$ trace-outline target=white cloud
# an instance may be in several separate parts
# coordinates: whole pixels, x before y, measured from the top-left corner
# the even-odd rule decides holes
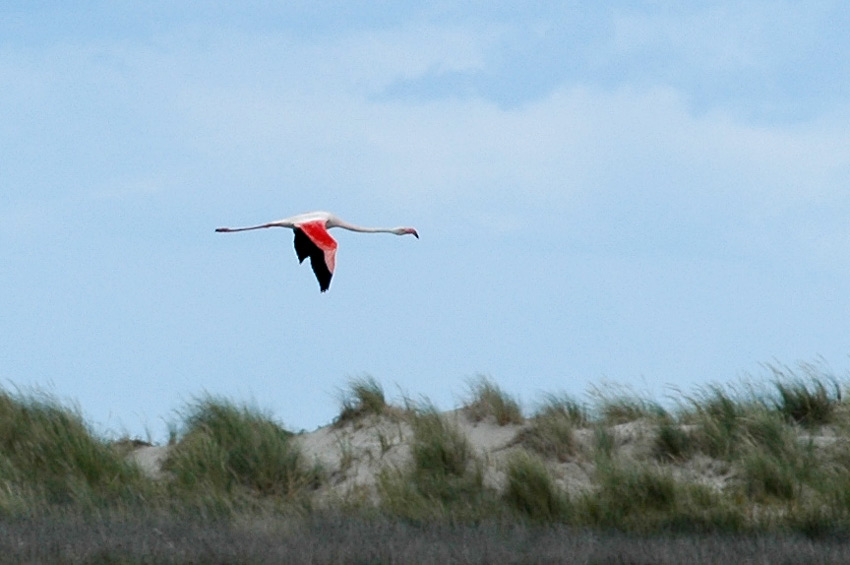
[[[385,99],[374,95],[393,82],[435,71],[487,70],[489,50],[500,41],[505,28],[472,28],[416,23],[385,31],[348,34],[328,41],[280,35],[196,34],[160,36],[148,44],[101,45],[64,52],[57,64],[50,49],[37,58],[32,77],[48,77],[64,90],[62,112],[79,109],[50,125],[50,135],[59,140],[75,134],[73,154],[97,155],[105,150],[116,170],[101,171],[94,156],[86,163],[101,176],[88,190],[103,191],[104,179],[119,178],[130,187],[146,186],[152,174],[145,167],[157,166],[157,178],[199,175],[219,180],[219,188],[197,181],[205,195],[266,186],[340,186],[340,191],[374,200],[408,201],[413,206],[480,208],[482,217],[505,214],[506,205],[516,217],[542,208],[551,214],[588,204],[601,211],[649,203],[671,216],[688,220],[709,214],[754,218],[784,214],[796,206],[842,198],[847,184],[850,121],[846,110],[796,125],[754,126],[721,111],[695,114],[681,89],[650,84],[613,86],[565,84],[544,97],[520,107],[503,108],[476,96],[422,100]],[[685,56],[695,55],[712,43],[711,27],[721,27],[736,16],[727,9],[683,17],[629,15],[618,19],[618,48],[635,49],[662,36],[672,46],[690,45]],[[734,25],[730,40],[716,40],[712,57],[726,58],[731,49],[738,64],[748,65],[760,50]],[[27,115],[36,115],[44,99],[39,97]]]
[[[354,69],[345,65],[320,76],[303,69],[285,89],[268,88],[257,82],[232,87],[197,84],[183,92],[184,118],[195,135],[185,142],[205,147],[209,154],[246,175],[264,168],[270,176],[283,169],[317,185],[345,182],[346,190],[377,200],[407,199],[419,206],[480,206],[488,214],[498,213],[491,208],[517,200],[530,212],[541,205],[551,212],[589,201],[604,207],[643,201],[663,206],[665,213],[689,219],[718,216],[752,218],[786,213],[797,206],[844,196],[850,159],[845,149],[850,143],[847,113],[835,113],[798,125],[753,125],[721,111],[694,114],[685,95],[676,89],[646,86],[610,88],[566,86],[533,103],[507,110],[479,97],[447,98],[425,101],[375,99],[365,92],[402,74],[400,58],[366,73],[372,86],[359,90]],[[312,55],[310,69],[335,52],[336,48]],[[369,52],[370,47],[351,48],[352,52]]]

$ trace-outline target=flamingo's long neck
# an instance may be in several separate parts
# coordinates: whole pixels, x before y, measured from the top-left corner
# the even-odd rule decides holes
[[[379,228],[357,226],[336,218],[335,218],[329,223],[328,227],[339,227],[351,231],[363,233],[394,233],[392,228]]]

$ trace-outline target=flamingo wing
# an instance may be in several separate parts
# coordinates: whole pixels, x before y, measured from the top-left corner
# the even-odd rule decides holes
[[[325,220],[314,221],[302,223],[294,227],[294,247],[300,263],[309,256],[311,262],[311,266],[318,280],[321,292],[328,290],[335,266],[335,255],[338,244],[329,233],[325,226]]]

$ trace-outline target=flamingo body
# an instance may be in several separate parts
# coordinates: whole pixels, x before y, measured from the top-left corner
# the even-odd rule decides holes
[[[295,234],[294,245],[300,264],[310,256],[311,266],[319,282],[321,292],[325,292],[329,287],[335,266],[335,256],[338,245],[325,227],[322,221],[304,222],[293,229]]]
[[[217,228],[215,232],[233,232],[275,227],[287,227],[294,230],[294,247],[300,264],[309,256],[312,269],[319,283],[320,291],[324,292],[328,290],[335,266],[335,258],[338,245],[328,231],[329,228],[340,227],[352,231],[366,233],[393,233],[397,235],[413,234],[418,240],[418,232],[413,228],[404,227],[392,228],[372,228],[362,227],[347,223],[330,213],[321,211],[307,213],[260,225],[241,228]]]

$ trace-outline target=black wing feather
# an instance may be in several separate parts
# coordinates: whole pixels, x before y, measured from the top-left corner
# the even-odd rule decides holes
[[[300,264],[309,256],[312,269],[319,283],[321,292],[328,290],[332,276],[332,274],[328,269],[325,260],[324,252],[299,228],[294,228],[294,246]]]

